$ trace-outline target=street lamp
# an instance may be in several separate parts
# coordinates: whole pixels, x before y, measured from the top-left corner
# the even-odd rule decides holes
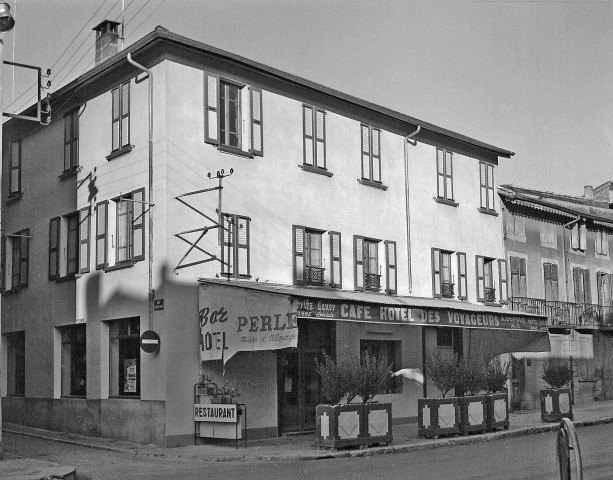
[[[16,22],[10,12],[10,6],[6,3],[0,1],[0,108],[3,108],[2,82],[3,50],[3,34],[13,29]],[[4,459],[3,458],[2,431],[2,420],[1,397],[0,395],[0,460]],[[0,122],[0,148],[2,148],[2,126]],[[0,170],[0,199],[2,198],[1,185],[1,167]],[[1,225],[1,212],[0,214],[0,227]],[[1,352],[1,342],[0,344],[0,354]]]

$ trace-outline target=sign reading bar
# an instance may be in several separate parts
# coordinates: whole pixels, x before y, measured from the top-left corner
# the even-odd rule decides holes
[[[237,421],[237,404],[194,404],[194,421],[236,423]]]

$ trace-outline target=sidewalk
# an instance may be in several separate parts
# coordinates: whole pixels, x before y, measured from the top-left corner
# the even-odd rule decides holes
[[[97,437],[88,437],[62,432],[55,432],[10,424],[4,424],[4,432],[45,438],[76,445],[107,450],[142,457],[162,457],[191,459],[201,461],[264,461],[309,460],[327,458],[368,456],[395,453],[488,441],[494,439],[554,431],[558,428],[558,423],[546,423],[541,420],[539,411],[511,412],[509,430],[501,430],[485,434],[449,437],[436,439],[425,439],[417,437],[417,424],[394,425],[393,430],[393,441],[390,446],[336,451],[337,450],[316,449],[314,435],[288,435],[276,438],[260,440],[249,440],[246,447],[243,440],[236,449],[233,440],[223,444],[207,444],[168,448],[132,443]],[[605,401],[573,406],[574,423],[577,428],[604,423],[613,423],[613,401]],[[42,468],[40,465],[51,462],[30,463],[36,461],[25,459],[11,459],[0,462],[0,478],[23,479],[43,478],[45,476],[5,476],[6,468],[12,468],[12,473],[22,461],[25,475],[28,468]]]

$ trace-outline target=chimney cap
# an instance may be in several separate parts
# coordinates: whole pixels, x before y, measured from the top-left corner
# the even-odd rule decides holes
[[[122,24],[121,23],[109,20],[104,20],[99,24],[91,30],[100,31],[116,31],[118,26]]]

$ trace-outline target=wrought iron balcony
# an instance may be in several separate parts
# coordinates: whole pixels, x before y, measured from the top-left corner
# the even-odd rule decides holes
[[[447,298],[453,298],[455,294],[454,289],[454,283],[446,282],[442,282],[441,289],[441,293],[442,297]]]
[[[509,305],[512,310],[547,316],[548,326],[558,326],[595,328],[603,326],[609,327],[613,327],[613,304],[602,305],[556,301],[548,301],[540,299],[525,297],[515,297],[509,299]]]
[[[364,276],[364,286],[366,290],[368,290],[377,291],[381,289],[380,282],[380,278],[381,276],[377,274],[372,274],[366,273]]]
[[[494,288],[485,287],[484,290],[484,296],[485,302],[495,302],[496,300],[496,289]]]
[[[305,283],[312,285],[324,285],[324,273],[325,269],[320,267],[306,266],[305,271]]]

